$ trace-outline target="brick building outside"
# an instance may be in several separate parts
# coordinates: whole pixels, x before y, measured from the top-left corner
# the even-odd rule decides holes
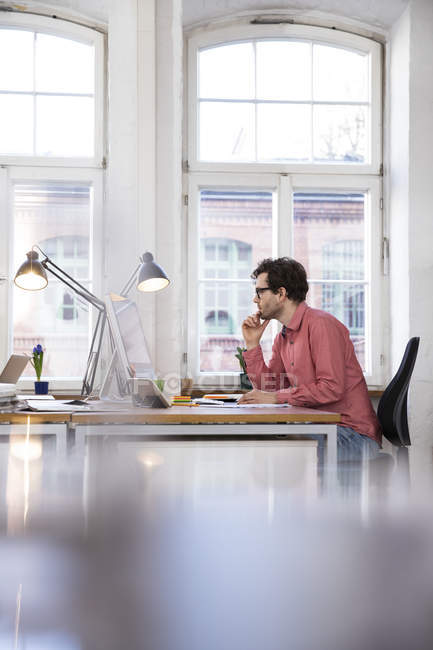
[[[241,323],[248,314],[257,311],[253,303],[254,283],[250,278],[251,272],[262,259],[273,256],[277,220],[273,213],[273,198],[271,192],[247,192],[201,191],[200,208],[200,371],[212,373],[240,371],[235,355],[237,346],[242,346]],[[364,282],[365,196],[361,193],[328,194],[316,193],[296,193],[294,197],[292,227],[293,257],[305,265],[310,284],[307,302],[310,306],[330,311],[349,328],[360,363],[364,367],[365,355],[365,294],[368,289]],[[266,357],[270,352],[272,336],[269,327],[262,342]]]

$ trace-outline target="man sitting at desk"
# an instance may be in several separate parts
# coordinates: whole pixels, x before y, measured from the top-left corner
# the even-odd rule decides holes
[[[281,258],[273,260],[269,258],[262,261],[251,275],[256,281],[254,302],[258,307],[258,311],[246,318],[241,327],[247,350],[242,353],[247,366],[247,373],[255,389],[241,397],[240,403],[287,403],[294,406],[316,408],[341,414],[341,423],[338,427],[338,445],[340,453],[347,449],[363,452],[369,457],[376,455],[381,443],[380,425],[371,404],[365,380],[346,327],[330,313],[309,307],[305,302],[308,286],[306,273],[303,265],[291,258]],[[272,357],[268,365],[264,363],[260,340],[271,319],[276,319],[284,326],[273,342]]]

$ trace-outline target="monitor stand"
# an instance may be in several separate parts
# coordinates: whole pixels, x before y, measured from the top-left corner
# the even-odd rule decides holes
[[[114,349],[107,369],[104,376],[99,393],[99,399],[104,400],[122,399],[131,393],[128,383],[128,379],[126,377],[122,377],[122,373],[119,367],[118,360],[118,355],[116,349]],[[113,392],[113,385],[114,379],[116,382],[117,390]]]

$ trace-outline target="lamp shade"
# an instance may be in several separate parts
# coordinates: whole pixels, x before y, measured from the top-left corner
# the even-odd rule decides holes
[[[14,279],[15,284],[22,289],[34,291],[43,289],[47,286],[48,281],[45,269],[39,261],[39,257],[37,251],[32,250],[27,253],[27,259],[19,268]]]
[[[137,285],[137,290],[145,292],[156,292],[168,286],[170,282],[164,270],[159,265],[154,262],[153,256],[150,252],[146,252],[143,256],[142,260],[143,262],[139,270]]]

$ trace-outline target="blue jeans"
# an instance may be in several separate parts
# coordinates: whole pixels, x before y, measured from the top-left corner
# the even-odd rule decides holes
[[[338,462],[370,460],[377,457],[380,451],[379,443],[366,436],[358,433],[349,427],[337,425],[337,458]],[[323,463],[323,457],[325,442],[325,437],[321,435],[310,436],[318,441],[318,453],[319,461]]]
[[[358,433],[349,427],[337,425],[337,455],[338,461],[355,461],[370,460],[376,457],[380,450],[379,444],[374,440],[364,435]]]

